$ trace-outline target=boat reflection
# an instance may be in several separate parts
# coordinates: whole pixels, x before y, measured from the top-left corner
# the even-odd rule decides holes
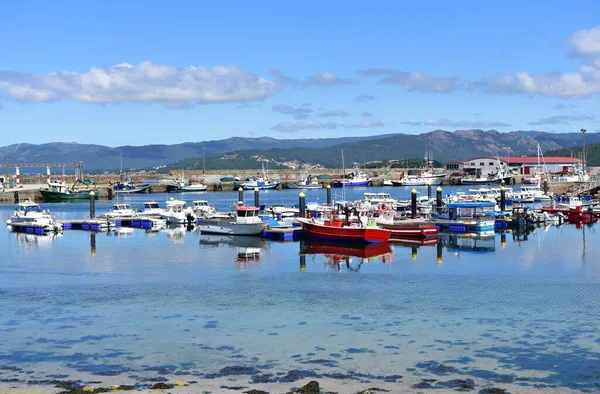
[[[495,231],[485,231],[486,232],[452,234],[444,233],[440,233],[438,236],[440,244],[445,247],[448,251],[460,253],[460,252],[475,253],[487,253],[495,251]]]
[[[311,239],[307,239],[300,242],[300,259],[301,270],[305,270],[305,257],[308,255],[323,255],[327,267],[339,270],[345,267],[348,271],[359,271],[362,264],[365,263],[378,261],[385,264],[392,262],[393,250],[389,243],[375,243],[364,245],[360,245],[344,243],[328,243]]]
[[[201,247],[216,248],[225,246],[232,249],[236,249],[236,256],[235,263],[237,268],[241,270],[256,267],[260,261],[260,258],[263,251],[269,248],[269,245],[265,239],[257,236],[234,236],[215,234],[208,234],[200,233],[200,243]]]
[[[159,232],[163,234],[166,234],[168,238],[176,244],[183,243],[185,239],[186,233],[195,229],[195,225],[171,224],[167,224],[165,227],[160,229]]]
[[[43,235],[30,234],[26,233],[18,232],[11,232],[15,237],[19,246],[25,249],[37,249],[41,248],[50,247],[55,243],[56,239],[64,235],[61,233],[47,233]]]

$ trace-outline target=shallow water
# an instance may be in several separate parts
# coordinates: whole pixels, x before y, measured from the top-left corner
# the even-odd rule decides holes
[[[136,384],[143,389],[158,379],[175,380],[179,375],[197,381],[197,388],[226,376],[253,389],[281,382],[293,387],[305,379],[351,382],[362,388],[390,385],[404,390],[437,388],[477,390],[487,387],[507,387],[515,392],[541,389],[597,392],[600,381],[600,338],[598,319],[600,309],[600,249],[595,226],[566,225],[538,229],[530,234],[498,234],[483,238],[441,237],[438,245],[429,246],[392,245],[383,255],[365,258],[344,256],[344,250],[325,250],[313,242],[280,242],[208,236],[181,228],[152,232],[137,229],[127,233],[68,231],[59,236],[36,236],[0,230],[0,298],[0,382],[16,379],[14,384],[72,378],[87,382]],[[88,203],[42,204],[60,218],[84,218],[88,211]],[[205,199],[225,210],[237,196],[230,193],[178,194],[184,200]],[[271,191],[261,194],[261,203],[296,203],[298,191]],[[150,197],[163,202],[169,195],[124,196],[124,200],[138,206]],[[373,188],[369,191],[390,191],[398,198],[408,198],[408,190]],[[325,190],[307,192],[307,201],[325,200]],[[14,207],[0,205],[0,220],[7,220]],[[365,189],[348,191],[348,199],[358,198]],[[110,203],[99,201],[98,213],[109,209]],[[252,202],[251,191],[245,197]]]

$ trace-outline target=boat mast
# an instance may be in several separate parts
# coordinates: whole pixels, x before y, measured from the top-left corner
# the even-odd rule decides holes
[[[341,152],[342,162],[342,168],[343,172],[342,176],[342,198],[345,202],[345,184],[346,180],[345,175],[345,165],[344,152],[342,148]]]

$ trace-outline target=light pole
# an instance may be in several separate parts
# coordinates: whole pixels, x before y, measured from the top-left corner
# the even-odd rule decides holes
[[[583,169],[585,172],[586,162],[586,153],[585,138],[585,134],[587,130],[584,128],[583,127],[580,131],[582,132],[582,153],[583,165]]]
[[[203,151],[203,175],[205,175],[206,163],[205,158],[206,160],[206,147],[202,147]]]

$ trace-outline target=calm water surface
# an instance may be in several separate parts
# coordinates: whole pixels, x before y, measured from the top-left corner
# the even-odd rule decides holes
[[[12,233],[1,225],[0,236],[0,380],[17,384],[63,379],[137,385],[142,389],[157,380],[175,381],[179,375],[198,382],[197,387],[219,378],[230,378],[250,389],[285,383],[289,389],[308,379],[329,382],[331,391],[338,387],[394,387],[393,391],[411,390],[508,388],[512,393],[540,390],[598,392],[600,383],[600,248],[595,226],[540,227],[528,235],[510,233],[470,238],[443,236],[432,246],[394,244],[387,249],[364,252],[368,258],[352,256],[355,252],[328,249],[313,242],[280,242],[201,235],[193,229],[171,228],[155,232],[140,230],[96,233],[69,230],[58,236],[40,236]],[[60,219],[87,217],[89,205],[85,203],[41,204]],[[176,195],[184,200],[207,199],[219,209],[227,209],[236,197],[233,192]],[[298,190],[261,192],[261,204],[297,203]],[[136,207],[150,198],[163,202],[168,195],[123,196]],[[388,191],[398,198],[408,198],[408,188],[372,188],[368,191]],[[325,190],[307,192],[307,201],[325,200]],[[0,206],[0,221],[8,220],[15,206]],[[347,191],[347,200],[360,198],[365,190]],[[97,213],[109,210],[111,202],[99,201]],[[253,193],[246,192],[246,199],[253,202]]]

